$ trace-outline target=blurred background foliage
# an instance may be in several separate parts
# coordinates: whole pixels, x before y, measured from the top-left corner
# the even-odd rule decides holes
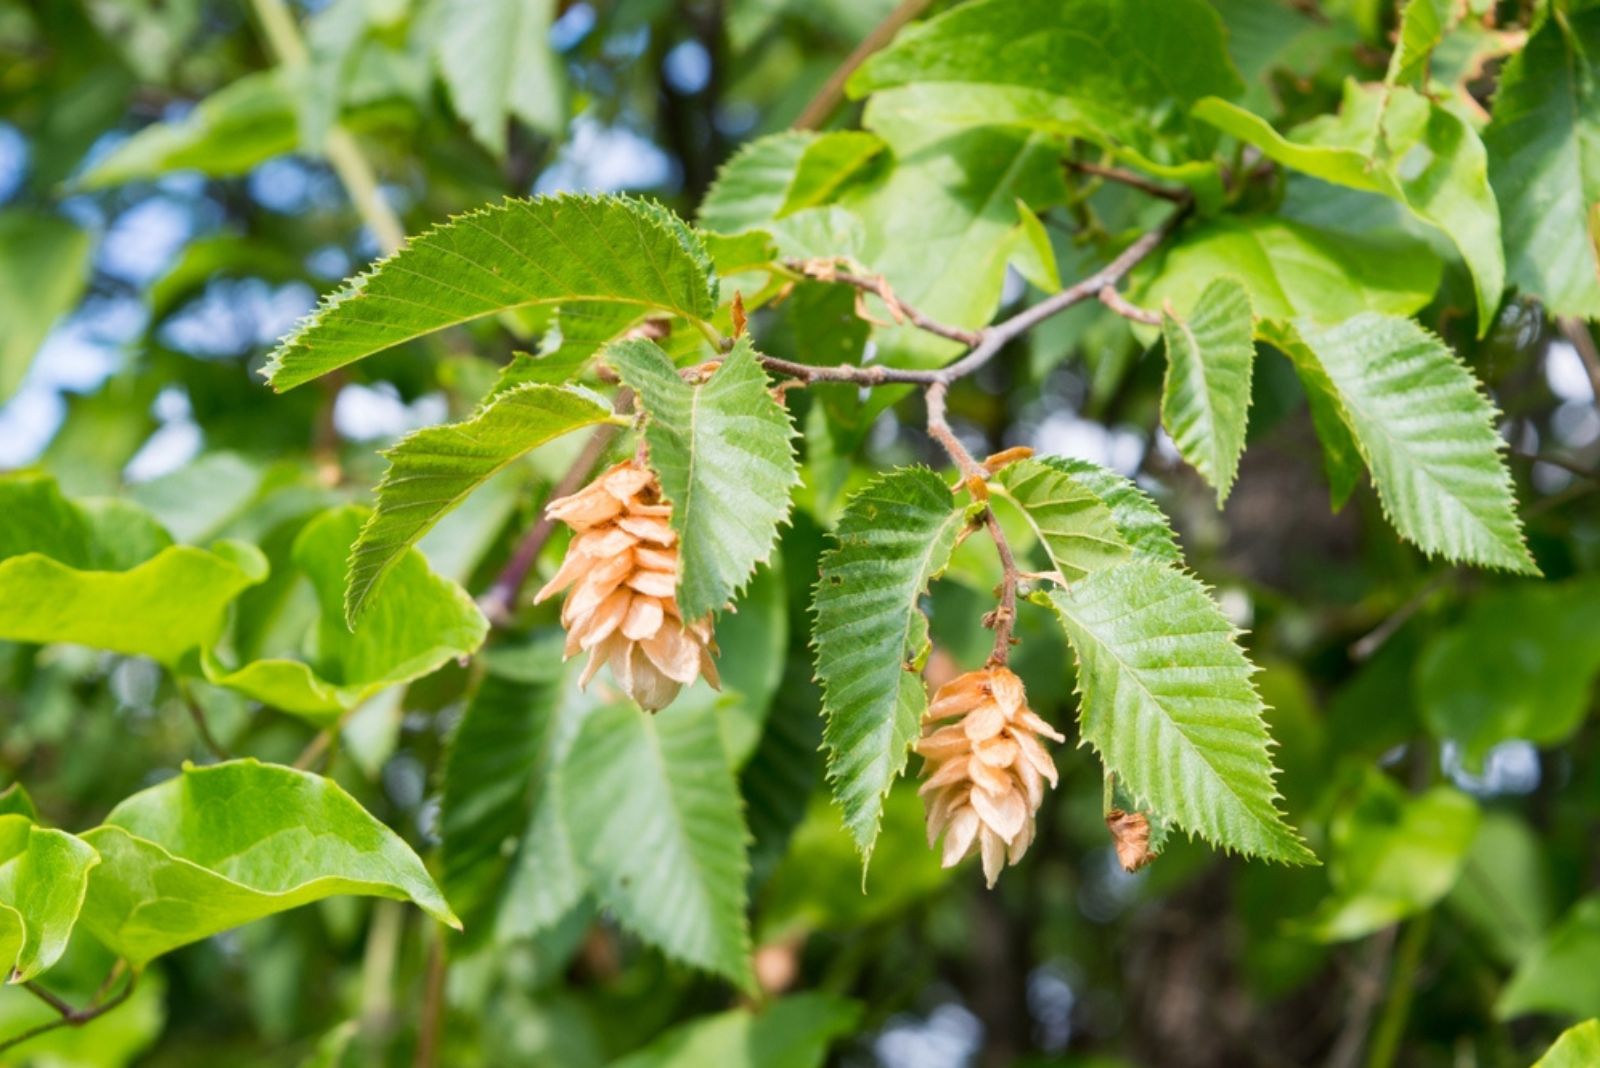
[[[1085,457],[1140,480],[1175,520],[1189,561],[1243,628],[1270,710],[1287,809],[1326,864],[1303,870],[1242,863],[1180,840],[1139,876],[1119,869],[1101,818],[1102,780],[1089,753],[1065,748],[1032,855],[989,893],[970,866],[945,873],[926,846],[914,786],[894,792],[864,896],[856,854],[821,786],[804,594],[843,492],[886,464],[940,459],[891,391],[799,397],[808,482],[781,556],[722,634],[736,688],[760,706],[723,709],[751,825],[756,974],[768,992],[803,991],[751,1022],[722,985],[666,961],[577,894],[562,901],[518,849],[534,799],[523,795],[547,744],[527,712],[560,700],[546,610],[525,613],[484,658],[485,681],[456,666],[367,702],[348,723],[327,770],[425,854],[443,844],[443,885],[469,925],[442,969],[437,925],[394,904],[339,899],[267,920],[172,954],[122,1011],[15,1051],[9,1063],[59,1066],[407,1064],[430,1044],[442,1065],[802,1065],[828,1054],[840,1065],[1356,1065],[1529,1064],[1567,1024],[1600,1014],[1600,740],[1589,719],[1600,662],[1600,411],[1588,328],[1562,333],[1533,302],[1509,301],[1484,339],[1473,337],[1471,280],[1447,250],[1442,283],[1423,320],[1442,332],[1494,392],[1542,584],[1427,562],[1388,530],[1369,486],[1333,514],[1302,392],[1286,360],[1259,359],[1247,454],[1225,511],[1156,428],[1161,367],[1123,320],[1092,304],[1050,322],[952,394],[952,416],[971,443]],[[278,562],[317,509],[363,497],[383,468],[376,449],[408,430],[467,413],[514,351],[539,345],[539,318],[493,320],[363,362],[319,387],[271,396],[256,374],[268,349],[317,299],[387,246],[383,217],[351,200],[375,195],[412,231],[503,195],[578,190],[642,192],[691,218],[719,168],[742,141],[785,128],[892,5],[888,0],[342,0],[296,3],[196,0],[0,0],[0,465],[47,470],[68,494],[132,497],[186,542],[242,536]],[[0,764],[60,827],[80,827],[200,752],[181,696],[154,663],[64,646],[0,646]],[[1345,77],[1381,78],[1396,12],[1383,0],[1217,0],[1252,107],[1287,123],[1333,110]],[[576,445],[547,449],[506,472],[422,543],[436,570],[482,593]],[[996,146],[977,143],[967,156],[903,170],[905,217],[880,268],[978,287],[986,275],[959,247],[920,245],[918,213],[953,210]],[[859,355],[867,337],[843,289],[807,285],[755,322],[769,354],[815,361]],[[992,557],[967,545],[931,598],[936,674],[981,661],[988,638],[976,625],[996,576]],[[1379,199],[1292,177],[1251,187],[1264,206],[1356,241],[1404,227]],[[1099,235],[1138,225],[1147,204],[1107,186],[1063,197],[1042,219],[1065,278],[1093,268]],[[1523,4],[1480,5],[1441,45],[1433,78],[1482,105],[1504,43],[1493,26],[1527,25]],[[202,685],[195,695],[226,744],[287,763],[312,739],[310,726]],[[1024,616],[1016,663],[1041,714],[1070,725],[1074,702],[1065,646],[1044,620]],[[316,605],[289,569],[240,602],[261,648],[302,632]],[[500,837],[451,848],[451,785],[492,786]],[[99,981],[102,952],[81,938],[61,970],[67,990]],[[19,1030],[43,1008],[13,987],[0,991],[0,1031]],[[522,744],[529,759],[495,781],[488,757]],[[1001,301],[1014,306],[1041,280],[1008,272]],[[480,732],[445,755],[470,697]]]

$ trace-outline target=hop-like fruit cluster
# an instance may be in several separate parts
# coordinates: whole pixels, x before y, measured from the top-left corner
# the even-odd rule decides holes
[[[1060,742],[1064,737],[1029,709],[1021,680],[1007,668],[998,666],[963,674],[939,689],[924,716],[924,733],[915,750],[926,759],[922,792],[927,808],[929,846],[943,833],[942,865],[950,868],[978,849],[988,886],[993,886],[1005,864],[1019,862],[1034,838],[1035,815],[1043,799],[1045,780],[1055,786],[1058,772],[1040,736]]]
[[[721,688],[713,657],[715,650],[710,618],[689,622],[682,620],[676,599],[679,558],[676,534],[669,524],[671,506],[663,502],[655,475],[636,461],[613,466],[578,493],[549,502],[547,514],[571,527],[575,533],[560,569],[535,597],[536,603],[571,587],[560,616],[567,633],[566,658],[587,650],[589,657],[580,682],[585,687],[603,664],[609,664],[617,683],[645,709],[656,711],[669,705],[683,687],[702,674],[713,687]]]

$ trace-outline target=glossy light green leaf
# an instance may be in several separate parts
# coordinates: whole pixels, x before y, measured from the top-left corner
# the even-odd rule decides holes
[[[1162,329],[1168,363],[1162,398],[1162,421],[1182,456],[1216,488],[1219,507],[1223,504],[1234,481],[1245,444],[1254,357],[1254,321],[1247,291],[1235,280],[1222,277],[1207,287],[1186,319],[1164,311]]]
[[[1308,392],[1341,420],[1370,470],[1386,515],[1400,535],[1430,555],[1532,575],[1539,572],[1524,544],[1509,473],[1500,452],[1505,444],[1494,427],[1495,412],[1470,371],[1440,339],[1407,318],[1364,313],[1332,327],[1301,319],[1272,340],[1294,360]]]
[[[1433,53],[1443,39],[1451,21],[1453,5],[1447,0],[1407,0],[1400,12],[1395,48],[1391,56],[1386,81],[1392,85],[1426,85],[1429,63]]]
[[[1225,101],[1211,97],[1196,106],[1195,115],[1259,149],[1269,158],[1328,182],[1382,195],[1402,204],[1418,218],[1442,231],[1456,246],[1475,279],[1480,336],[1488,331],[1498,307],[1506,273],[1499,209],[1489,183],[1487,153],[1475,130],[1461,116],[1411,89],[1400,87],[1362,87],[1353,81],[1347,84],[1341,114],[1303,125],[1292,140],[1277,133],[1264,119]]]
[[[636,307],[638,315],[676,315],[703,324],[715,311],[716,291],[705,249],[689,229],[658,204],[617,196],[560,195],[526,200],[510,200],[455,217],[411,239],[405,248],[352,280],[325,301],[274,352],[263,371],[274,388],[281,391],[408,340],[489,315],[532,306],[604,301]]]
[[[753,228],[779,217],[801,159],[818,135],[803,131],[785,131],[745,142],[719,169],[716,179],[701,202],[697,218],[700,227],[730,235]]]
[[[1407,316],[1429,303],[1440,281],[1441,263],[1424,244],[1401,237],[1338,234],[1288,220],[1265,216],[1227,216],[1184,229],[1165,252],[1156,254],[1152,266],[1138,272],[1130,296],[1145,307],[1164,307],[1168,300],[1179,317],[1192,313],[1205,289],[1218,277],[1233,277],[1246,287],[1254,313],[1262,319],[1277,320],[1303,317],[1322,322],[1338,322],[1367,310]]]
[[[337,721],[340,715],[387,687],[425,676],[449,661],[471,653],[483,642],[488,624],[469,595],[457,585],[432,573],[418,549],[407,548],[390,570],[383,597],[375,599],[353,629],[346,625],[344,607],[347,560],[369,513],[356,505],[329,509],[306,524],[293,545],[293,562],[311,583],[319,609],[318,619],[300,650],[305,660],[277,657],[257,658],[234,669],[209,654],[203,664],[209,682],[232,689],[267,705],[323,725]]]
[[[1156,503],[1130,479],[1091,462],[1077,458],[1052,456],[1035,459],[1062,473],[1069,475],[1076,483],[1094,493],[1109,510],[1118,533],[1135,555],[1180,565],[1183,558],[1169,520]]]
[[[550,633],[524,646],[494,647],[486,657],[487,670],[450,741],[442,778],[441,821],[441,882],[449,898],[467,920],[470,934],[481,934],[486,926],[504,938],[529,937],[555,924],[577,904],[587,887],[563,816],[558,781],[563,760],[592,702],[578,699],[562,663],[562,636]]]
[[[97,939],[138,967],[173,949],[250,921],[337,894],[355,894],[411,901],[444,924],[460,926],[418,857],[396,834],[368,813],[337,784],[314,774],[246,759],[200,767],[187,766],[179,776],[127,798],[84,838],[103,858],[91,873],[81,921]]]
[[[667,356],[654,343],[636,339],[611,346],[606,358],[625,384],[633,388],[648,418],[645,429],[649,463],[658,476],[664,498],[673,505],[670,523],[679,535],[680,568],[676,598],[685,619],[693,620],[724,608],[745,585],[759,563],[768,561],[799,477],[791,440],[794,434],[786,409],[771,396],[771,385],[747,338],[742,338],[707,381],[693,386],[684,382]]]
[[[909,467],[884,474],[849,498],[835,532],[835,545],[824,554],[814,599],[816,674],[823,687],[828,776],[845,821],[865,859],[869,859],[878,831],[884,796],[904,769],[927,699],[917,665],[925,654],[927,624],[918,605],[931,579],[944,569],[965,518],[948,487],[934,471]]]
[[[1532,1068],[1587,1068],[1600,1063],[1600,1019],[1591,1019],[1566,1030]]]
[[[49,477],[23,474],[0,478],[0,508],[9,518],[0,535],[0,639],[29,642],[71,642],[131,655],[149,656],[171,667],[192,650],[215,641],[223,626],[228,604],[243,590],[265,579],[267,563],[257,549],[241,542],[219,541],[210,550],[176,545],[143,510],[125,502],[101,502],[85,505],[66,499]]]
[[[1580,900],[1518,965],[1495,1005],[1495,1014],[1503,1020],[1531,1013],[1562,1015],[1581,1018],[1600,1015],[1600,972],[1593,965],[1600,956],[1600,896],[1591,895]]]
[[[529,384],[500,392],[465,421],[414,431],[383,453],[390,465],[376,488],[376,507],[366,522],[351,554],[344,608],[347,622],[353,627],[381,588],[385,575],[423,535],[473,491],[499,471],[538,446],[574,430],[611,419],[611,406],[586,390]]]
[[[714,1065],[718,1068],[821,1068],[833,1041],[854,1031],[861,1013],[858,1004],[824,993],[804,993],[772,1001],[758,1012],[744,1007],[714,1015],[700,1017],[675,1027],[639,1051],[613,1062],[610,1068],[699,1068]]]
[[[505,154],[508,122],[514,117],[547,134],[559,134],[566,114],[561,63],[548,41],[555,8],[554,0],[445,0],[439,20],[441,34],[437,43],[437,63],[458,114],[467,122],[477,140],[498,157]]]
[[[1201,583],[1192,576],[1152,560],[1138,558],[1087,575],[1067,589],[1044,595],[1061,620],[1077,657],[1081,736],[1099,752],[1104,766],[1146,810],[1157,811],[1174,824],[1225,849],[1289,863],[1315,863],[1315,858],[1279,812],[1263,704],[1250,678],[1254,670],[1235,641],[1235,631]]]
[[[1497,743],[1522,738],[1545,747],[1565,742],[1583,723],[1591,704],[1593,683],[1600,670],[1600,582],[1579,577],[1559,584],[1523,583],[1475,597],[1462,621],[1432,638],[1417,666],[1416,689],[1423,722],[1436,737],[1458,742],[1467,760],[1476,765]]]
[[[1189,105],[1207,95],[1232,96],[1244,88],[1227,54],[1223,26],[1210,6],[1197,0],[1171,0],[1162,6],[1159,19],[1117,0],[975,0],[900,32],[893,44],[867,60],[847,84],[853,97],[911,84],[959,87],[959,94],[950,94],[974,120],[985,124],[1019,124],[1067,136],[1081,136],[1107,144],[1120,141],[1145,154],[1162,155],[1167,138],[1193,133],[1186,114]]]
[[[1129,547],[1118,530],[1111,511],[1097,495],[1065,471],[1049,463],[1034,459],[1025,459],[1004,467],[994,480],[993,493],[1017,506],[1062,581],[1069,584],[1090,572],[1109,566],[1131,555]]]
[[[21,783],[14,783],[0,791],[0,816],[9,815],[21,815],[32,821],[37,821],[39,815],[31,797]]]
[[[1513,55],[1502,70],[1491,123],[1484,133],[1491,181],[1501,208],[1510,284],[1540,299],[1553,314],[1600,319],[1600,218],[1593,209],[1600,200],[1600,8],[1589,6],[1543,19],[1522,50]]]
[[[35,356],[53,325],[76,305],[89,277],[92,240],[89,234],[61,217],[15,210],[0,211],[0,322],[7,324],[0,340],[0,404],[7,400],[22,383]]]
[[[244,75],[210,95],[180,120],[151,124],[124,141],[85,172],[75,183],[85,189],[100,189],[133,181],[154,178],[175,171],[194,171],[215,177],[245,174],[264,161],[294,151],[300,143],[294,92],[282,71],[263,71]]]
[[[1329,825],[1328,875],[1333,891],[1303,925],[1313,937],[1330,942],[1360,938],[1431,908],[1450,891],[1458,878],[1479,826],[1479,811],[1473,800],[1452,787],[1439,786],[1417,796],[1408,796],[1396,782],[1374,769],[1367,769],[1344,796]]]
[[[1017,247],[1022,221],[1015,206],[1019,200],[1039,210],[1066,199],[1058,149],[1047,136],[1001,126],[949,127],[924,121],[911,90],[894,90],[874,97],[864,119],[889,145],[888,157],[876,163],[868,176],[841,191],[838,203],[863,219],[865,234],[861,257],[864,266],[885,276],[899,299],[940,321],[972,330],[992,319],[1001,298],[1007,265]],[[904,326],[877,330],[880,358],[899,363],[941,364],[960,351],[960,345]]]
[[[28,981],[55,964],[65,950],[83,903],[89,870],[100,861],[93,847],[67,832],[37,826],[28,815],[0,815],[0,972],[8,983]]]
[[[748,867],[745,828],[737,789],[720,739],[717,718],[709,703],[681,702],[650,716],[628,703],[609,706],[590,715],[578,733],[559,781],[571,836],[601,904],[630,930],[671,957],[722,976],[748,991],[754,986],[746,912]]]

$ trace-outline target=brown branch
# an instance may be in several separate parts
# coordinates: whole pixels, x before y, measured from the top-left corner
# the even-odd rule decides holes
[[[1190,194],[1185,189],[1165,186],[1136,173],[1118,168],[1068,159],[1063,164],[1071,171],[1104,179],[1137,189],[1151,196],[1181,204],[1188,200]]]
[[[204,711],[197,702],[188,686],[180,683],[178,687],[180,696],[194,723],[198,736],[205,747],[218,761],[226,761],[232,759],[232,755],[228,749],[219,742],[210,730]]]
[[[555,521],[541,511],[541,516],[523,536],[512,555],[489,589],[478,601],[481,609],[494,626],[503,626],[513,618],[520,593],[541,551],[555,531]],[[584,486],[618,433],[618,426],[607,424],[595,429],[572,465],[550,492],[545,502],[573,494]],[[618,391],[613,410],[620,415],[631,409],[632,392],[624,388]]]
[[[443,930],[437,930],[428,954],[423,1006],[419,1024],[417,1044],[413,1062],[414,1068],[435,1068],[438,1062],[438,1054],[442,1029],[445,979],[447,965]]]
[[[998,595],[999,603],[994,611],[985,617],[985,623],[994,630],[994,646],[988,662],[991,666],[1004,665],[1008,660],[1016,614],[1016,603],[1020,574],[1007,539],[992,508],[986,508],[981,519],[994,543],[1001,563],[1003,576]],[[975,459],[954,433],[948,422],[946,411],[947,383],[939,382],[928,387],[925,395],[928,433],[950,456],[963,476],[970,491],[981,498],[987,498],[986,484],[990,470]]]
[[[792,128],[798,130],[817,129],[824,123],[843,100],[845,86],[850,76],[873,54],[885,46],[902,27],[920,15],[929,5],[932,0],[902,0],[883,21],[874,27],[831,75],[792,123]]]
[[[65,1027],[80,1027],[120,1006],[132,993],[137,983],[138,972],[130,973],[127,983],[120,992],[106,1000],[97,1002],[83,1009],[77,1009],[36,983],[30,982],[23,984],[28,991],[53,1008],[58,1014],[58,1018],[38,1025],[8,1039],[0,1040],[0,1052],[8,1050],[49,1032]],[[112,979],[119,973],[123,965],[119,961],[112,974]]]
[[[1115,287],[1109,285],[1102,288],[1097,295],[1101,303],[1124,318],[1147,325],[1161,325],[1163,321],[1161,314],[1138,307],[1127,301]]]
[[[940,323],[900,300],[893,292],[885,278],[881,276],[864,276],[834,269],[831,264],[823,265],[813,261],[790,260],[784,263],[787,268],[825,282],[839,282],[879,296],[897,319],[907,321],[925,332],[964,344],[969,348],[978,344],[982,338],[981,332]]]

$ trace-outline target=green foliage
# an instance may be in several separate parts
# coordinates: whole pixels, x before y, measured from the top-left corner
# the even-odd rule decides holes
[[[61,831],[37,826],[27,815],[13,814],[0,816],[0,966],[4,966],[7,983],[28,981],[56,963],[64,952],[83,903],[89,870],[100,861],[94,849],[78,838]]]
[[[610,407],[586,391],[530,383],[499,391],[469,419],[460,423],[427,428],[408,435],[385,453],[390,465],[375,491],[377,502],[351,552],[345,607],[346,621],[354,628],[387,574],[417,541],[474,490],[529,451],[564,434],[609,419]]]
[[[1334,892],[1306,922],[1307,932],[1324,941],[1341,941],[1367,935],[1433,907],[1456,882],[1479,825],[1478,807],[1467,796],[1449,787],[1440,786],[1410,797],[1393,781],[1370,769],[1349,786],[1329,826],[1330,844],[1328,874]]]
[[[748,865],[745,827],[713,711],[706,704],[682,703],[648,718],[627,702],[599,709],[583,723],[561,776],[562,802],[580,859],[591,875],[596,896],[626,926],[673,957],[722,976],[749,990],[754,985],[746,914]]]
[[[1490,187],[1486,152],[1473,127],[1458,115],[1412,90],[1393,86],[1364,88],[1349,82],[1339,117],[1317,119],[1288,140],[1261,118],[1223,100],[1208,98],[1196,107],[1195,114],[1233,136],[1260,149],[1268,158],[1327,182],[1389,197],[1406,206],[1417,218],[1438,228],[1455,244],[1473,274],[1477,292],[1479,334],[1486,333],[1494,319],[1506,273],[1497,203]],[[1420,0],[1411,7],[1425,6],[1433,0]]]
[[[645,432],[650,465],[659,478],[663,496],[673,507],[671,522],[679,537],[680,563],[677,598],[685,619],[694,620],[725,607],[769,556],[798,478],[791,441],[793,430],[785,410],[770,396],[768,379],[748,341],[740,341],[704,384],[686,385],[663,352],[649,341],[630,341],[611,346],[607,358],[625,383],[634,389],[647,416]]]
[[[460,216],[411,240],[407,247],[331,297],[277,349],[264,371],[273,388],[283,391],[405,341],[492,314],[543,305],[593,301],[619,302],[635,308],[638,316],[663,314],[704,322],[714,311],[716,290],[699,240],[671,215],[644,202],[623,199],[561,196],[511,201]],[[583,257],[571,254],[578,248],[593,250]]]
[[[1250,679],[1253,669],[1236,643],[1232,628],[1197,579],[1153,561],[1137,559],[1090,574],[1064,591],[1050,592],[1045,601],[1060,619],[1077,656],[1081,735],[1100,755],[1106,770],[1147,809],[1218,846],[1289,863],[1314,862],[1314,857],[1278,811],[1262,703]]]
[[[1038,462],[1071,477],[1074,482],[1093,492],[1109,510],[1116,529],[1133,554],[1168,563],[1181,563],[1182,557],[1169,521],[1157,504],[1132,481],[1091,462],[1064,457],[1047,457]]]
[[[33,358],[53,324],[76,304],[87,279],[92,242],[89,235],[62,218],[8,210],[0,213],[0,320],[8,325],[0,345],[0,403],[11,397],[23,380]]]
[[[869,858],[878,832],[884,796],[903,769],[927,700],[917,668],[926,656],[927,626],[919,604],[929,582],[944,569],[965,516],[940,478],[926,469],[901,469],[879,477],[849,499],[835,533],[836,543],[823,557],[814,599],[816,674],[823,686],[824,740],[829,752],[828,776],[847,825],[864,856]]]
[[[1600,1013],[1600,979],[1592,965],[1600,948],[1600,897],[1590,896],[1580,900],[1520,962],[1496,1002],[1495,1011],[1503,1019],[1531,1013],[1557,1014],[1582,1018]]]
[[[88,506],[66,499],[51,479],[24,475],[0,479],[0,509],[18,517],[0,536],[0,639],[34,642],[72,642],[131,655],[145,655],[173,667],[189,653],[218,639],[227,606],[241,591],[265,579],[267,565],[256,547],[235,541],[219,541],[210,550],[170,544],[170,538],[143,510],[121,501]]]
[[[459,586],[433,573],[418,550],[406,548],[389,572],[383,597],[376,599],[352,630],[345,617],[346,572],[353,548],[370,518],[364,509],[348,506],[326,511],[307,524],[294,541],[292,556],[295,567],[311,583],[319,609],[314,626],[293,651],[305,659],[269,655],[231,668],[217,655],[207,655],[203,664],[207,680],[317,723],[329,723],[384,689],[432,673],[444,663],[472,652],[483,642],[488,625],[473,601]]]
[[[830,1041],[852,1030],[860,1016],[857,1005],[825,994],[807,994],[776,1000],[758,1013],[742,1008],[703,1018],[670,1031],[648,1047],[615,1063],[613,1068],[688,1068],[713,1064],[730,1068],[818,1068],[823,1064]]]
[[[1600,9],[1580,6],[1578,10],[1543,19],[1524,48],[1505,65],[1491,123],[1483,135],[1489,156],[1490,176],[1502,210],[1510,284],[1544,302],[1554,314],[1600,317],[1600,262],[1597,258],[1593,206],[1600,197],[1600,91],[1596,85],[1596,56],[1600,54]]]
[[[1522,738],[1543,745],[1563,744],[1578,729],[1590,707],[1593,681],[1600,670],[1600,591],[1591,580],[1549,585],[1521,584],[1485,595],[1474,603],[1467,617],[1432,640],[1417,667],[1417,692],[1422,719],[1435,736],[1459,742],[1468,761],[1477,764],[1497,743]],[[1487,649],[1497,650],[1493,658],[1483,655]]]
[[[1046,461],[1024,459],[1001,470],[995,490],[1021,511],[1057,574],[1068,583],[1128,556],[1129,551],[1111,511],[1099,497],[1060,466]]]
[[[1303,320],[1272,339],[1292,357],[1308,391],[1334,411],[1371,472],[1386,514],[1400,534],[1432,555],[1524,573],[1537,573],[1515,513],[1509,474],[1499,453],[1505,446],[1494,427],[1495,414],[1469,372],[1439,339],[1406,319],[1367,314],[1328,328]],[[1327,447],[1330,424],[1318,421],[1318,429]],[[1417,398],[1426,396],[1429,405],[1419,408]]]
[[[187,767],[180,776],[127,798],[83,838],[100,854],[101,863],[92,869],[81,920],[97,939],[138,968],[173,949],[226,929],[336,894],[356,894],[410,900],[445,924],[460,926],[419,859],[395,833],[374,818],[335,783],[311,774],[248,759],[204,767]]]
[[[458,114],[467,122],[477,140],[497,155],[505,154],[509,118],[515,117],[548,134],[558,131],[564,116],[562,75],[548,39],[555,6],[552,0],[528,3],[517,0],[451,0],[443,5],[440,21],[444,31],[438,42],[437,62]]]
[[[1591,1019],[1570,1028],[1563,1032],[1557,1041],[1532,1068],[1580,1068],[1600,1061],[1600,1020]]]
[[[1254,353],[1253,337],[1254,323],[1247,292],[1236,280],[1220,278],[1205,289],[1187,321],[1165,311],[1162,326],[1168,366],[1162,400],[1162,420],[1182,456],[1216,487],[1219,507],[1226,499],[1237,472],[1240,455],[1244,451]]]

